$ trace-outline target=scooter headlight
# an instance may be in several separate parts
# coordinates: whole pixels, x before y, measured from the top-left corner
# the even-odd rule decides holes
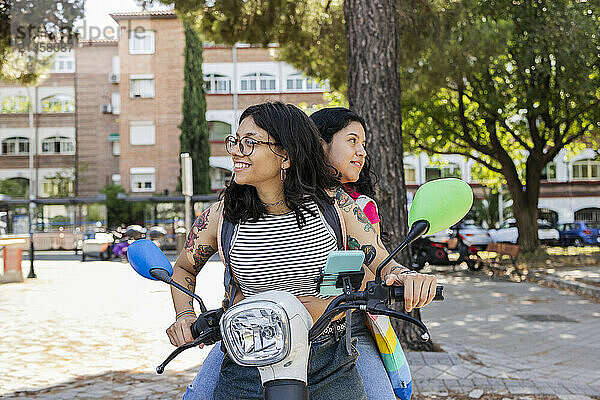
[[[251,366],[263,366],[276,363],[284,359],[290,353],[290,331],[288,315],[283,308],[276,303],[265,300],[258,300],[237,305],[226,312],[221,319],[220,326],[223,339],[230,355],[238,365]]]

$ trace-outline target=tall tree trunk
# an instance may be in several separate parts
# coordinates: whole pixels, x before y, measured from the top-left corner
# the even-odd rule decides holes
[[[403,155],[401,119],[400,80],[398,68],[399,47],[398,14],[396,0],[345,0],[344,9],[348,55],[348,97],[350,108],[356,111],[366,120],[368,143],[367,149],[371,157],[374,171],[380,178],[376,187],[376,196],[382,218],[382,229],[390,234],[390,245],[396,247],[407,233],[406,190],[404,180]],[[397,320],[393,320],[393,325],[400,339],[406,347],[421,350],[433,350],[432,342],[423,343],[419,337],[421,333],[416,326]],[[407,252],[398,257],[399,262],[408,265],[410,259]],[[417,309],[412,316],[420,317]]]
[[[539,244],[537,218],[538,220],[538,204],[540,188],[541,172],[544,166],[541,154],[535,155],[531,153],[527,160],[526,167],[526,180],[527,184],[524,187],[515,173],[509,175],[505,174],[507,178],[507,183],[513,202],[513,209],[519,235],[518,242],[522,252],[526,253],[535,251]]]

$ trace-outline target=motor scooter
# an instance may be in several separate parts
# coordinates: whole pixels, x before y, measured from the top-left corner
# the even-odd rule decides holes
[[[139,225],[131,225],[126,227],[124,232],[112,233],[116,238],[115,242],[112,249],[114,255],[119,258],[123,261],[127,261],[127,253],[129,245],[135,241],[141,239],[145,237],[146,229]]]
[[[382,270],[395,256],[412,242],[424,234],[438,232],[459,221],[470,209],[473,197],[471,189],[464,181],[449,178],[430,182],[422,186],[415,195],[409,215],[410,230],[403,242],[377,267],[374,281],[367,282],[365,291],[359,291],[364,276],[353,271],[349,272],[339,271],[336,279],[328,280],[329,284],[342,290],[342,294],[334,298],[322,315],[314,324],[308,311],[296,297],[284,291],[268,291],[247,298],[227,309],[207,310],[201,298],[172,279],[173,268],[166,256],[150,240],[138,240],[130,245],[128,255],[131,266],[141,275],[146,278],[165,282],[188,294],[199,303],[201,314],[191,326],[193,341],[179,347],[169,355],[156,370],[160,375],[167,364],[183,351],[201,344],[210,345],[222,339],[227,352],[234,362],[243,366],[253,366],[258,368],[263,386],[263,398],[269,400],[279,399],[308,400],[307,374],[310,343],[322,333],[336,316],[352,310],[362,310],[374,315],[385,315],[407,321],[419,326],[423,340],[429,340],[429,331],[422,321],[388,307],[393,303],[404,299],[404,288],[400,286],[386,286],[382,279]],[[443,300],[443,287],[438,285],[434,300]],[[350,324],[347,320],[347,336],[349,337]],[[444,200],[440,201],[439,193],[444,193]],[[448,203],[453,205],[449,211]]]
[[[464,262],[470,270],[481,270],[482,262],[478,254],[478,249],[474,246],[465,243],[461,234],[457,233],[446,242],[442,243],[434,242],[430,239],[426,237],[422,237],[416,240],[411,246],[412,252],[412,269],[418,271],[424,268],[426,264],[437,265],[459,265]]]

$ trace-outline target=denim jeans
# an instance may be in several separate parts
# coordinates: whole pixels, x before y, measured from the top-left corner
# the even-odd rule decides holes
[[[360,320],[353,324],[352,337],[357,339],[357,349],[359,353],[356,365],[358,371],[363,381],[368,400],[394,400],[396,399],[390,382],[376,345],[370,333],[364,324],[360,325]],[[192,383],[187,389],[182,400],[212,400],[214,390],[219,374],[224,355],[221,349],[221,342],[218,342],[210,352]]]

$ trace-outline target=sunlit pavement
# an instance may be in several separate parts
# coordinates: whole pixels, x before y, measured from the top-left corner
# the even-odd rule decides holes
[[[193,349],[183,353],[168,366],[164,376],[156,375],[155,368],[173,348],[164,333],[174,316],[168,288],[163,284],[139,278],[125,263],[93,261],[82,263],[72,257],[68,260],[47,256],[36,262],[37,279],[29,279],[22,283],[0,285],[0,390],[1,398],[24,397],[38,399],[102,398],[107,399],[178,398],[192,379],[209,350]],[[433,340],[442,346],[444,353],[408,353],[416,391],[423,394],[452,392],[469,393],[525,394],[538,393],[591,396],[600,394],[600,371],[596,362],[600,353],[600,306],[575,295],[531,284],[507,282],[465,272],[439,268],[436,272],[445,285],[446,301],[429,306],[423,310],[423,318],[430,328]],[[222,265],[211,261],[198,276],[202,286],[201,294],[209,308],[219,306],[222,298]],[[562,322],[549,322],[556,317],[563,317]],[[28,271],[28,262],[23,262],[24,273]]]
[[[0,284],[0,371],[0,398],[16,391],[29,398],[49,399],[68,398],[176,398],[192,379],[209,350],[190,349],[169,364],[163,376],[155,374],[155,367],[174,349],[164,332],[175,318],[168,285],[139,277],[127,264],[116,261],[91,261],[83,263],[76,260],[60,261],[51,256],[43,256],[35,263],[38,279],[26,279],[25,283]],[[208,308],[219,306],[223,295],[222,275],[223,271],[221,262],[209,262],[197,279],[203,284],[202,296]],[[23,261],[23,271],[26,276],[30,262]]]
[[[444,349],[446,353],[412,353],[408,355],[415,383],[420,392],[438,392],[453,391],[468,393],[476,389],[499,394],[543,394],[600,396],[600,369],[597,364],[600,353],[600,305],[571,293],[527,283],[515,283],[463,271],[454,272],[449,268],[434,267],[434,272],[445,286],[446,301],[435,303],[422,310],[422,317],[431,330],[433,340]]]

